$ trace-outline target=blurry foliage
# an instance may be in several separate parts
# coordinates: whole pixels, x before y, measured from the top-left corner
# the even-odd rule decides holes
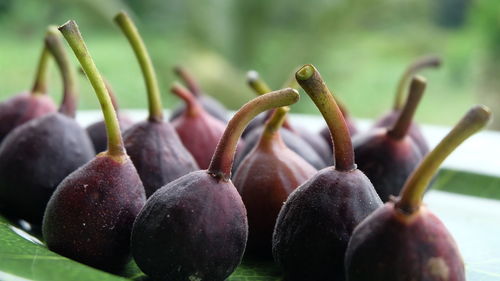
[[[452,125],[472,103],[482,102],[487,104],[495,99],[500,89],[497,78],[500,47],[499,0],[407,0],[318,0],[310,1],[288,0],[262,0],[242,1],[220,0],[201,1],[197,0],[75,0],[0,0],[0,75],[3,87],[0,95],[2,99],[15,92],[28,88],[44,31],[44,26],[51,23],[62,23],[70,18],[77,20],[91,52],[102,73],[113,83],[123,107],[145,107],[144,87],[137,63],[126,41],[110,20],[117,10],[125,9],[131,12],[139,26],[154,60],[167,106],[176,102],[167,91],[174,78],[171,72],[172,65],[181,63],[190,68],[200,79],[205,89],[235,110],[254,95],[245,85],[245,72],[250,69],[258,70],[274,89],[280,87],[296,67],[304,63],[312,63],[317,66],[329,85],[348,106],[354,116],[372,118],[382,113],[390,106],[399,76],[410,61],[423,54],[432,53],[443,55],[444,64],[440,70],[430,70],[423,73],[429,80],[428,90],[416,117],[421,121]],[[97,108],[97,103],[87,82],[81,79],[82,108]],[[318,113],[304,94],[302,101],[293,108],[294,112]],[[59,83],[55,70],[52,76],[55,93],[59,92]]]

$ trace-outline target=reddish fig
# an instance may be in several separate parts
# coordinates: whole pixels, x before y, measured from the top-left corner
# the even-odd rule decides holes
[[[192,172],[166,185],[152,195],[137,218],[134,224],[131,242],[134,259],[142,271],[154,278],[165,280],[200,280],[221,281],[226,279],[235,269],[240,262],[245,248],[248,232],[246,210],[239,194],[230,179],[233,160],[238,141],[245,126],[259,113],[274,107],[290,105],[300,99],[297,91],[290,89],[282,89],[256,98],[242,107],[230,121],[218,145],[208,169]]]
[[[101,120],[90,125],[86,129],[86,130],[93,144],[94,148],[97,153],[107,150],[107,137],[105,121]],[[114,92],[108,82],[104,80],[107,90],[109,94],[115,111],[116,111],[121,131],[124,132],[133,125],[133,121],[126,116],[120,113],[118,103]]]
[[[246,252],[262,256],[271,256],[272,235],[277,216],[288,195],[300,185],[315,174],[317,170],[308,163],[304,159],[288,148],[283,141],[279,130],[289,109],[286,106],[275,110],[270,120],[268,120],[258,143],[250,153],[242,161],[233,178],[234,184],[241,195],[248,213],[249,234]]]
[[[44,238],[49,249],[60,254],[91,266],[111,271],[117,270],[125,265],[130,257],[129,242],[133,222],[146,200],[145,192],[138,174],[132,162],[125,152],[118,121],[105,85],[89,53],[78,28],[74,21],[70,21],[59,28],[74,52],[92,85],[100,102],[106,124],[108,139],[108,149],[98,155],[92,160],[65,178],[58,186],[47,206],[44,217],[42,229]]]
[[[47,202],[58,184],[69,174],[92,159],[95,153],[88,135],[78,124],[74,119],[76,109],[77,97],[74,74],[57,29],[52,28],[48,33],[45,39],[46,48],[51,52],[59,67],[63,81],[63,100],[58,112],[48,114],[25,123],[15,129],[5,138],[0,147],[0,203],[5,208],[4,212],[9,215],[23,219],[35,225],[40,225]]]
[[[144,77],[148,94],[149,116],[147,120],[137,123],[124,132],[124,141],[125,147],[137,170],[143,183],[148,197],[159,188],[167,183],[176,179],[190,172],[198,169],[195,159],[183,145],[177,133],[170,123],[164,121],[160,93],[153,65],[141,37],[134,24],[125,12],[121,12],[115,17],[115,21],[119,26],[129,41],[140,64]]]
[[[172,125],[175,129],[184,145],[192,155],[201,169],[207,169],[209,165],[217,144],[220,138],[223,134],[226,127],[226,124],[209,114],[201,105],[198,99],[187,89],[178,84],[174,84],[171,90],[174,94],[183,99],[186,105],[185,110],[177,118],[172,121]],[[241,145],[241,141],[237,144]]]
[[[276,261],[283,269],[285,280],[313,280],[317,281],[330,280],[343,280],[344,274],[344,260],[345,250],[352,232],[359,222],[383,204],[369,180],[356,166],[349,132],[342,113],[319,73],[312,65],[306,65],[297,71],[296,76],[297,81],[314,102],[324,117],[331,131],[335,148],[335,154],[336,166],[328,167],[321,170],[300,186],[290,195],[280,211],[275,227],[273,237],[273,254]]]
[[[390,197],[398,194],[407,178],[411,174],[423,157],[423,155],[414,141],[409,135],[409,131],[416,108],[424,92],[426,84],[425,79],[421,77],[415,77],[412,81],[407,101],[398,119],[392,128],[378,128],[356,136],[353,141],[354,150],[357,161],[358,168],[366,174],[373,184],[377,192],[383,201],[388,201]]]
[[[438,68],[441,64],[441,59],[436,56],[425,56],[417,59],[411,64],[408,67],[405,71],[398,84],[397,90],[394,103],[392,110],[383,116],[374,124],[374,128],[382,128],[380,127],[391,128],[395,124],[404,106],[404,99],[408,86],[407,86],[411,78],[421,70],[427,68]],[[409,134],[419,148],[423,155],[427,154],[429,147],[417,123],[412,122],[409,130]]]
[[[394,198],[365,219],[354,231],[347,250],[345,264],[347,280],[352,281],[378,280],[391,281],[465,281],[464,264],[457,246],[452,237],[444,225],[432,212],[422,205],[422,197],[432,178],[441,164],[449,154],[466,139],[486,125],[491,116],[489,109],[483,106],[473,107],[442,141],[437,146],[434,150],[427,155],[406,182],[398,198]]]
[[[174,68],[175,74],[183,81],[191,93],[195,96],[199,103],[204,109],[208,113],[212,116],[226,124],[228,120],[226,108],[219,102],[215,99],[207,95],[202,91],[200,86],[191,74],[187,70],[180,66]],[[169,120],[172,122],[177,118],[183,114],[186,109],[185,105],[177,108],[173,110]]]
[[[52,99],[47,94],[47,74],[50,52],[44,44],[44,47],[38,63],[34,84],[31,91],[21,93],[5,101],[0,103],[0,144],[8,133],[18,126],[28,121],[56,111],[56,107]]]

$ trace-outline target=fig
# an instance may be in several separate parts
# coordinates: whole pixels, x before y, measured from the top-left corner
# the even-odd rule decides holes
[[[134,220],[146,201],[145,191],[139,176],[132,162],[126,153],[120,131],[119,123],[106,87],[91,57],[75,22],[69,21],[63,25],[59,29],[71,47],[90,81],[100,102],[105,121],[108,138],[107,150],[98,154],[89,162],[65,178],[58,186],[51,198],[46,208],[42,226],[43,236],[49,249],[62,255],[91,266],[113,272],[122,268],[128,261],[130,257],[130,236]]]
[[[180,66],[176,66],[174,69],[174,73],[183,81],[191,93],[193,93],[199,103],[205,110],[209,114],[224,123],[228,123],[227,110],[220,102],[206,94],[202,90],[198,83],[192,75],[184,68]],[[186,109],[185,104],[172,111],[170,118],[171,123],[180,116],[181,116]]]
[[[45,45],[40,56],[35,76],[35,80],[32,89],[29,91],[18,94],[0,103],[0,144],[3,140],[14,128],[31,120],[56,111],[56,106],[51,98],[47,94],[47,75],[49,63],[50,52]]]
[[[392,128],[381,128],[370,130],[366,133],[355,136],[353,140],[354,152],[357,160],[358,168],[366,174],[373,184],[378,194],[384,202],[388,201],[390,197],[398,194],[406,180],[422,159],[423,155],[414,140],[409,134],[413,116],[424,92],[426,83],[424,78],[418,76],[413,78],[410,86],[410,90],[407,101],[398,119]]]
[[[24,123],[12,131],[4,140],[0,146],[0,203],[3,207],[3,213],[13,217],[19,218],[37,226],[41,225],[45,207],[56,187],[66,176],[89,161],[95,154],[90,139],[86,133],[74,119],[77,101],[74,72],[69,62],[58,29],[52,28],[48,31],[45,41],[46,47],[55,59],[61,73],[63,84],[63,98],[58,112],[51,113]]]
[[[249,229],[249,234],[246,252],[253,255],[267,257],[271,256],[272,235],[277,216],[288,195],[300,185],[315,174],[317,170],[301,157],[287,147],[283,141],[279,130],[286,119],[286,115],[289,110],[286,106],[275,110],[270,120],[267,121],[258,143],[248,155],[242,161],[233,178],[234,184],[241,196],[247,210]]]
[[[131,246],[134,259],[141,270],[154,279],[169,280],[200,280],[221,281],[226,279],[235,269],[240,262],[244,252],[248,233],[246,210],[239,194],[231,181],[231,168],[238,141],[244,128],[253,117],[264,110],[280,106],[290,105],[300,99],[297,91],[290,89],[285,89],[258,97],[245,105],[230,120],[213,156],[208,169],[192,172],[162,187],[151,196],[135,221],[132,233]]]
[[[373,128],[382,128],[380,127],[391,128],[395,124],[404,106],[404,102],[407,86],[412,77],[422,70],[428,68],[436,68],[440,66],[442,62],[441,58],[433,55],[429,55],[418,58],[408,66],[399,81],[393,107],[391,111],[385,114],[374,124]],[[421,131],[420,127],[417,123],[413,122],[410,124],[409,134],[415,143],[416,143],[423,155],[427,154],[429,151],[429,147],[427,142]]]
[[[192,155],[184,146],[172,125],[168,122],[164,120],[160,93],[153,65],[140,34],[132,21],[126,13],[122,12],[115,17],[115,21],[129,41],[139,62],[144,78],[147,90],[149,112],[149,116],[147,120],[137,123],[124,132],[123,137],[126,150],[138,172],[144,186],[147,198],[160,187],[190,172],[198,169],[196,162]]]
[[[344,117],[335,100],[317,70],[311,65],[305,65],[296,72],[297,81],[314,102],[322,114],[331,131],[335,148],[335,165],[322,169],[292,192],[279,212],[273,235],[272,248],[274,259],[284,271],[284,280],[313,280],[317,281],[328,280],[343,280],[344,274],[344,257],[348,242],[352,232],[358,223],[383,204],[369,180],[362,172],[356,168],[350,135]]]
[[[405,183],[399,197],[394,197],[382,207],[378,209],[357,226],[352,235],[347,249],[345,263],[346,277],[348,281],[366,280],[403,281],[465,281],[465,275],[464,264],[455,241],[442,222],[426,207],[422,205],[422,197],[438,168],[449,154],[466,139],[486,125],[491,116],[490,110],[483,106],[474,106],[441,142],[427,155]]]

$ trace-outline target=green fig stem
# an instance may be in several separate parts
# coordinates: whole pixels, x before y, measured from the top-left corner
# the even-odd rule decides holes
[[[186,109],[185,113],[189,116],[197,116],[203,109],[202,107],[196,99],[195,95],[189,90],[184,87],[180,84],[176,82],[176,83],[173,84],[171,88],[171,92],[173,93],[184,101],[186,105]]]
[[[288,113],[290,109],[288,106],[283,106],[285,107],[276,108],[270,118],[267,120],[262,134],[264,138],[272,138],[279,130],[282,126],[286,119],[287,113]]]
[[[444,160],[465,140],[486,126],[491,117],[491,113],[490,109],[482,105],[477,105],[469,110],[459,122],[446,136],[422,161],[414,172],[410,176],[406,182],[400,194],[399,198],[396,202],[396,207],[404,213],[411,215],[418,210],[422,202],[423,195],[433,177]]]
[[[63,84],[63,98],[59,110],[59,112],[74,119],[76,115],[77,101],[78,97],[76,87],[75,75],[74,70],[69,60],[59,32],[56,27],[50,27],[45,38],[46,48],[50,51],[56,62],[61,73]]]
[[[409,94],[406,102],[404,107],[401,112],[396,122],[392,128],[388,130],[388,136],[398,140],[404,138],[407,134],[412,123],[413,118],[419,103],[424,93],[426,86],[426,79],[420,76],[415,76],[412,80],[410,87]]]
[[[102,78],[105,84],[107,90],[112,102],[114,108],[117,113],[119,112],[119,105],[114,91],[111,85],[108,80],[103,77]],[[85,74],[84,70],[80,67],[78,69],[79,74],[85,76]]]
[[[32,95],[43,95],[47,93],[48,68],[49,64],[50,52],[47,48],[45,44],[44,44],[38,63],[35,76],[35,80],[31,92]]]
[[[428,68],[436,68],[440,66],[442,62],[440,57],[436,56],[428,55],[430,56],[425,56],[418,58],[409,65],[403,74],[398,83],[396,94],[393,107],[393,110],[400,110],[404,105],[404,100],[407,88],[407,84],[410,79],[416,74],[423,69]]]
[[[242,133],[248,124],[254,117],[260,113],[273,108],[290,105],[297,102],[299,99],[299,94],[295,89],[287,88],[271,92],[255,98],[244,105],[238,110],[229,122],[223,135],[219,141],[207,171],[212,176],[220,180],[228,181],[231,176],[231,170],[233,163],[237,145]]]
[[[124,147],[118,120],[108,92],[105,84],[98,70],[91,57],[76,23],[73,21],[70,21],[59,27],[59,29],[73,50],[91,84],[94,89],[101,106],[105,121],[108,140],[108,146],[107,155],[120,157],[126,154]]]
[[[252,88],[257,95],[262,95],[268,93],[272,91],[270,87],[267,84],[260,76],[258,72],[252,70],[247,73],[247,82],[251,89]]]
[[[149,111],[149,120],[159,122],[163,120],[163,110],[159,88],[153,64],[142,39],[136,27],[128,15],[122,11],[116,15],[114,19],[115,21],[127,38],[134,51],[140,65],[144,78],[147,90]]]
[[[354,154],[350,134],[343,115],[334,97],[326,85],[320,74],[314,66],[309,64],[306,64],[296,72],[296,78],[299,84],[311,98],[318,108],[323,116],[329,128],[333,140],[334,146],[335,169],[341,171],[349,171],[355,169]]]
[[[201,92],[201,88],[196,80],[191,73],[188,72],[184,67],[180,66],[175,66],[174,68],[174,72],[185,84],[191,93],[197,97],[201,95],[202,91]]]

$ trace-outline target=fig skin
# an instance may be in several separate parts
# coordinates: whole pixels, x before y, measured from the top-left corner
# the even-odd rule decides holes
[[[13,97],[1,103],[0,104],[0,143],[2,143],[5,137],[15,128],[29,121],[57,111],[56,106],[51,98],[44,94],[38,94],[34,95],[28,92],[24,92]]]
[[[152,195],[155,191],[164,185],[192,171],[199,170],[194,158],[185,148],[171,124],[163,121],[154,121],[146,120],[135,124],[123,134],[125,148],[135,166],[144,186],[147,198]]]
[[[161,279],[176,281],[181,280],[225,280],[234,270],[241,261],[247,238],[248,229],[246,211],[240,196],[230,181],[219,180],[208,174],[206,170],[193,172],[170,183],[160,189],[150,197],[143,209],[137,217],[134,224],[131,243],[132,251],[135,261],[146,274]],[[210,255],[197,255],[198,251],[209,252]],[[224,206],[224,208],[215,208],[211,206]],[[179,264],[185,265],[179,268]],[[228,228],[233,230],[228,232]]]
[[[279,133],[266,141],[261,138],[260,142],[244,159],[233,177],[234,184],[241,195],[247,211],[249,227],[249,234],[246,251],[248,253],[260,256],[270,257],[272,252],[272,236],[276,219],[283,204],[292,191],[315,174],[317,170],[285,145]]]
[[[95,153],[89,138],[83,129],[71,118],[59,113],[53,113],[30,121],[18,127],[5,138],[0,147],[0,200],[7,214],[20,218],[37,225],[41,224],[46,205],[51,195],[59,183],[69,174],[92,159]]]
[[[423,157],[419,149],[413,141],[408,135],[401,139],[394,139],[387,135],[387,129],[383,128],[379,128],[366,134],[356,136],[353,141],[354,151],[358,168],[366,174],[373,184],[382,201],[387,202],[391,196],[397,196],[401,190],[405,182],[409,176],[418,165]]]
[[[223,122],[224,123],[228,123],[227,111],[225,107],[221,103],[215,99],[205,94],[200,94],[196,96],[196,98],[200,104],[205,110],[208,113],[215,118]],[[183,104],[173,110],[170,116],[170,121],[172,122],[184,113],[187,107]]]
[[[91,140],[95,150],[97,154],[104,151],[107,149],[107,138],[105,121],[101,120],[90,125],[86,129],[87,133]],[[120,128],[122,133],[132,126],[134,122],[126,116],[118,114],[118,119]]]
[[[43,225],[43,236],[50,250],[88,265],[110,271],[118,270],[127,263],[130,257],[129,243],[132,226],[135,218],[145,203],[145,194],[142,183],[130,159],[125,156],[118,161],[111,157],[99,155],[63,180],[54,193],[47,206],[45,213]]]
[[[296,153],[303,158],[316,169],[321,169],[327,166],[323,160],[307,142],[297,135],[288,130],[284,128],[280,128],[280,133],[283,140],[287,147]],[[233,171],[237,170],[245,156],[256,146],[263,131],[265,127],[261,126],[251,131],[244,140],[245,140],[245,145],[241,152],[237,154],[233,166]]]
[[[414,142],[418,147],[422,155],[424,155],[428,153],[430,149],[426,139],[422,133],[420,126],[416,122],[412,122],[410,126],[407,134],[411,137]],[[373,128],[392,128],[401,114],[401,109],[397,110],[393,110],[380,118],[373,126]]]
[[[346,272],[348,281],[367,280],[380,281],[413,281],[417,280],[436,281],[465,281],[464,265],[455,242],[441,221],[423,206],[416,213],[407,218],[396,210],[393,202],[387,202],[384,207],[378,209],[356,228],[351,238],[346,254]]]
[[[284,280],[289,281],[295,280],[299,281],[310,280],[320,281],[327,280],[344,280],[344,256],[350,236],[355,227],[366,217],[379,207],[382,206],[382,202],[371,185],[369,180],[360,170],[354,170],[347,172],[336,171],[332,166],[321,170],[314,176],[299,187],[290,195],[279,214],[273,236],[273,253],[275,260],[283,269],[286,274]]]

